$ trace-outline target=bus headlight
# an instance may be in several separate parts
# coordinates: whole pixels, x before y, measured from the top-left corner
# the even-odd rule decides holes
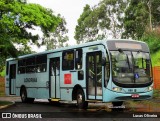
[[[151,87],[150,85],[147,89],[148,91],[152,91],[153,89],[152,85]]]
[[[113,87],[112,90],[117,92],[121,92],[122,90],[122,88],[118,87]]]

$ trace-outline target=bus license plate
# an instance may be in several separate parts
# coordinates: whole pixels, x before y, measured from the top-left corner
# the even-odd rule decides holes
[[[131,97],[134,98],[139,98],[139,94],[132,94]]]

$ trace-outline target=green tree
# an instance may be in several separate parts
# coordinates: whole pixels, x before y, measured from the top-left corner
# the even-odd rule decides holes
[[[89,41],[93,41],[99,39],[107,38],[108,36],[112,36],[115,38],[120,38],[123,31],[123,21],[122,21],[124,17],[124,11],[126,7],[127,3],[127,1],[115,0],[103,0],[103,1],[98,4],[98,5],[92,8],[88,5],[85,6],[83,12],[78,20],[78,25],[76,26],[75,33],[75,38],[77,41],[77,43]]]
[[[61,21],[61,19],[53,14],[53,10],[47,9],[37,4],[26,4],[23,2],[19,2],[16,0],[0,0],[0,48],[0,55],[1,59],[4,58],[0,61],[0,65],[2,66],[6,57],[15,57],[18,55],[19,51],[16,47],[18,45],[22,45],[24,50],[29,50],[28,42],[31,42],[37,44],[39,43],[37,41],[39,38],[38,34],[34,35],[31,31],[30,33],[29,30],[33,30],[37,27],[40,27],[44,35],[45,36],[49,37],[50,36],[49,32],[54,32],[58,25]],[[3,67],[0,68],[1,70]]]
[[[14,48],[13,42],[15,44],[21,44],[25,46],[26,47],[28,47],[27,44],[30,39],[33,43],[36,43],[36,40],[39,40],[38,35],[34,35],[30,32],[26,31],[30,29],[32,30],[35,29],[36,26],[39,26],[45,36],[49,36],[49,33],[55,31],[56,28],[59,22],[61,21],[59,17],[54,16],[52,11],[50,9],[46,9],[40,6],[41,5],[31,4],[26,4],[12,0],[1,0],[0,3],[0,25],[1,31],[0,29],[1,34],[0,38],[1,46],[1,51],[4,50],[3,47],[7,49],[8,50],[7,48]],[[11,55],[15,54],[17,53],[9,53],[9,51],[3,51],[3,53],[6,52]]]
[[[89,17],[92,15],[89,15],[93,12],[92,11],[89,5],[86,5],[83,10],[83,13],[81,14],[79,19],[78,20],[78,24],[75,29],[75,34],[74,38],[76,39],[78,44],[82,42],[82,43],[86,41],[88,40],[86,39],[91,39],[92,35],[92,33],[90,29],[90,24],[91,26],[92,25],[94,21],[91,21],[90,22]],[[91,22],[91,24],[89,23]]]
[[[124,32],[122,37],[124,38],[128,38],[130,37],[134,39],[138,39],[142,38],[142,37],[147,30],[148,32],[148,29],[152,31],[153,29],[154,28],[160,24],[159,22],[160,20],[160,15],[158,10],[159,4],[160,6],[160,1],[158,0],[130,0],[130,2],[126,10],[125,11],[124,26],[125,32]]]
[[[66,46],[68,46],[66,42],[69,40],[68,35],[67,37],[68,29],[66,28],[66,24],[67,24],[64,17],[61,17],[60,13],[59,15],[58,13],[58,17],[61,18],[62,21],[59,23],[55,31],[51,33],[50,32],[50,37],[46,37],[43,42],[43,45],[46,45],[47,49],[47,50],[54,49]]]
[[[154,53],[160,50],[160,27],[157,27],[157,28],[151,31],[146,31],[145,34],[141,39],[141,40],[146,42],[148,45],[150,49],[151,53]]]
[[[128,1],[118,0],[103,0],[100,5],[101,12],[99,12],[99,14],[103,13],[103,16],[100,16],[99,21],[100,19],[99,25],[101,29],[101,30],[105,35],[108,34],[107,36],[112,36],[114,38],[120,38],[123,31],[124,31],[123,28],[124,11],[126,8],[128,3],[126,2]]]

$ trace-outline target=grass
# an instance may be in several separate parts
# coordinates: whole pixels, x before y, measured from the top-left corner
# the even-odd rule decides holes
[[[153,93],[153,99],[158,99],[159,98],[160,100],[160,90],[156,90],[156,88]]]
[[[12,102],[6,101],[0,101],[0,106],[8,105],[12,104]]]
[[[160,90],[154,90],[153,95],[153,99],[149,100],[137,101],[126,101],[125,104],[129,106],[131,111],[135,111],[136,109],[134,108],[138,105],[145,105],[147,108],[147,106],[151,107],[155,107],[159,108],[160,106],[159,99],[160,101]]]
[[[4,68],[2,72],[0,72],[0,76],[4,77],[5,75],[6,70],[4,66]]]
[[[151,54],[152,64],[152,66],[160,66],[160,50],[156,52]]]

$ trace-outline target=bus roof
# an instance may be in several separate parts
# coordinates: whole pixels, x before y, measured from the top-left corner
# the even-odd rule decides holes
[[[23,58],[27,58],[28,57],[41,55],[46,54],[48,54],[61,51],[72,49],[86,47],[86,46],[90,46],[100,44],[106,44],[107,41],[119,41],[123,42],[121,41],[126,42],[133,42],[144,43],[145,45],[145,42],[135,40],[123,39],[103,39],[105,40],[100,40],[96,41],[88,42],[82,44],[69,46],[68,47],[64,47],[56,49],[54,49],[42,52],[30,54],[25,55],[21,56],[18,56],[19,59]],[[10,58],[5,61],[8,61],[15,60],[15,58]]]

